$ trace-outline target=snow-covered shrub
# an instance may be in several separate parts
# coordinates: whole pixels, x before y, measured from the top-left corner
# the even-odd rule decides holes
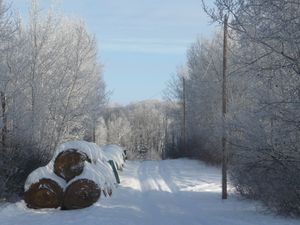
[[[42,152],[38,150],[25,145],[23,141],[24,145],[20,144],[11,148],[0,149],[3,150],[0,154],[0,198],[4,198],[8,201],[15,201],[19,199],[23,195],[24,191],[23,186],[28,176],[31,172],[37,168],[46,164],[50,159],[47,154],[42,154]]]
[[[245,155],[236,159],[231,171],[231,178],[236,189],[244,196],[253,199],[261,200],[270,209],[276,211],[282,214],[300,215],[300,181],[299,177],[300,169],[299,161],[291,160],[269,149],[260,149],[251,157]]]
[[[232,140],[235,144],[232,148],[231,179],[238,192],[248,198],[260,200],[271,210],[286,215],[300,215],[300,180],[299,176],[300,172],[300,156],[299,152],[300,142],[296,140],[300,133],[295,129],[291,129],[291,124],[284,121],[277,120],[272,122],[272,132],[270,132],[269,127],[262,123],[263,119],[257,120],[258,114],[254,117],[248,116],[248,123],[239,127],[239,135],[233,133]]]

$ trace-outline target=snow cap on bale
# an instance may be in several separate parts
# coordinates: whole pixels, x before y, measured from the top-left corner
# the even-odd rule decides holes
[[[92,163],[95,163],[100,160],[101,161],[107,161],[106,157],[105,156],[101,150],[101,148],[94,143],[89,142],[85,141],[68,141],[58,146],[54,154],[53,160],[54,159],[60,154],[60,153],[69,149],[75,149],[86,154],[89,159],[90,159]]]
[[[26,191],[29,189],[32,184],[40,182],[39,181],[39,180],[44,178],[49,179],[55,181],[58,185],[64,189],[64,188],[66,185],[66,184],[65,180],[55,175],[52,170],[53,166],[52,167],[51,161],[47,166],[38,168],[32,172],[31,173],[27,178],[24,186],[24,190]]]
[[[26,181],[24,189],[25,188],[24,199],[28,207],[36,209],[43,208],[57,208],[61,206],[63,198],[63,189],[66,184],[64,180],[56,176],[50,171],[48,166],[39,168],[31,173],[28,177]]]
[[[99,161],[102,162],[108,161],[107,160],[99,147],[94,143],[83,141],[70,141],[60,145],[56,150],[54,156],[54,172],[59,176],[66,180],[67,182],[74,178],[82,173],[85,164],[83,163],[86,161],[95,164]]]
[[[118,170],[121,170],[123,166],[125,157],[124,150],[123,148],[117,145],[111,144],[109,145],[102,146],[102,149],[105,155],[108,160],[112,160],[114,161],[116,165]]]
[[[104,193],[108,193],[111,192],[114,187],[115,182],[115,177],[109,163],[105,162],[99,162],[95,164],[93,164],[85,163],[84,169],[82,173],[78,176],[71,180],[69,183],[71,183],[77,180],[84,179],[86,179],[94,181]]]

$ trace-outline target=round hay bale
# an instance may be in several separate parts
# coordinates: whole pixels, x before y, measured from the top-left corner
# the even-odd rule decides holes
[[[54,173],[58,176],[64,179],[68,182],[69,181],[75,177],[81,174],[84,168],[84,165],[85,161],[90,162],[92,162],[91,161],[86,154],[75,149],[69,149],[65,151],[64,151],[57,155],[54,162]]]
[[[57,208],[61,206],[63,198],[63,189],[59,186],[57,182],[50,179],[44,178],[39,180],[39,182],[32,184],[27,191],[25,191],[24,195],[24,199],[27,205],[27,207],[35,209],[48,208]]]
[[[100,197],[101,193],[101,190],[95,182],[91,180],[85,179],[80,179],[73,182],[66,188],[62,206],[62,209],[65,210],[80,209],[88,207],[92,205],[96,202],[97,202]]]
[[[102,147],[102,151],[103,151],[105,155],[108,160],[113,160],[115,163],[118,170],[122,171],[125,160],[124,156],[124,152],[123,148],[117,145],[111,144],[110,144]]]

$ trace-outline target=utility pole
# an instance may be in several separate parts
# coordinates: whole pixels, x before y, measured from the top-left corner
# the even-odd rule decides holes
[[[225,14],[224,21],[224,30],[223,51],[223,71],[222,92],[222,142],[222,199],[227,199],[228,194],[227,191],[227,161],[228,163],[227,154],[226,144],[227,142],[226,137],[226,133],[225,122],[227,110],[227,58],[227,46],[228,26],[228,16],[229,15]]]
[[[182,105],[183,115],[182,132],[182,142],[183,142],[182,144],[184,149],[184,153],[187,154],[186,145],[186,81],[184,75],[182,77],[183,93],[182,97],[183,99]]]

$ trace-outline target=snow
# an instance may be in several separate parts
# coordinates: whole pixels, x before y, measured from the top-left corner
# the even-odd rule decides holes
[[[25,203],[22,201],[15,204],[5,204],[0,207],[0,225],[15,225],[19,224],[26,225],[54,225],[58,224],[71,225],[93,225],[97,224],[116,225],[183,225],[183,224],[194,225],[296,225],[300,224],[299,220],[289,219],[274,215],[266,212],[258,202],[245,200],[240,199],[238,195],[231,191],[228,200],[221,200],[221,189],[220,185],[221,177],[221,172],[219,168],[211,167],[197,161],[184,159],[177,160],[153,161],[127,161],[125,168],[120,174],[122,179],[122,183],[114,192],[111,198],[104,198],[101,196],[100,200],[91,207],[80,210],[69,211],[51,210],[34,210],[26,208]]]
[[[102,146],[102,149],[105,155],[108,160],[113,160],[116,164],[118,169],[121,169],[123,164],[124,164],[124,150],[120,146],[112,144],[108,145]]]
[[[25,191],[27,191],[30,187],[33,184],[39,182],[39,180],[45,178],[50,179],[56,182],[60,187],[64,189],[66,185],[66,181],[61,178],[57,176],[53,173],[51,169],[53,167],[48,165],[49,166],[41,167],[35,170],[27,177],[24,187]]]
[[[95,163],[100,160],[101,161],[107,161],[107,159],[103,153],[103,152],[99,146],[94,143],[85,141],[68,141],[58,146],[55,151],[53,158],[53,162],[59,154],[64,151],[70,149],[75,149],[80,151],[86,154],[93,163]]]

